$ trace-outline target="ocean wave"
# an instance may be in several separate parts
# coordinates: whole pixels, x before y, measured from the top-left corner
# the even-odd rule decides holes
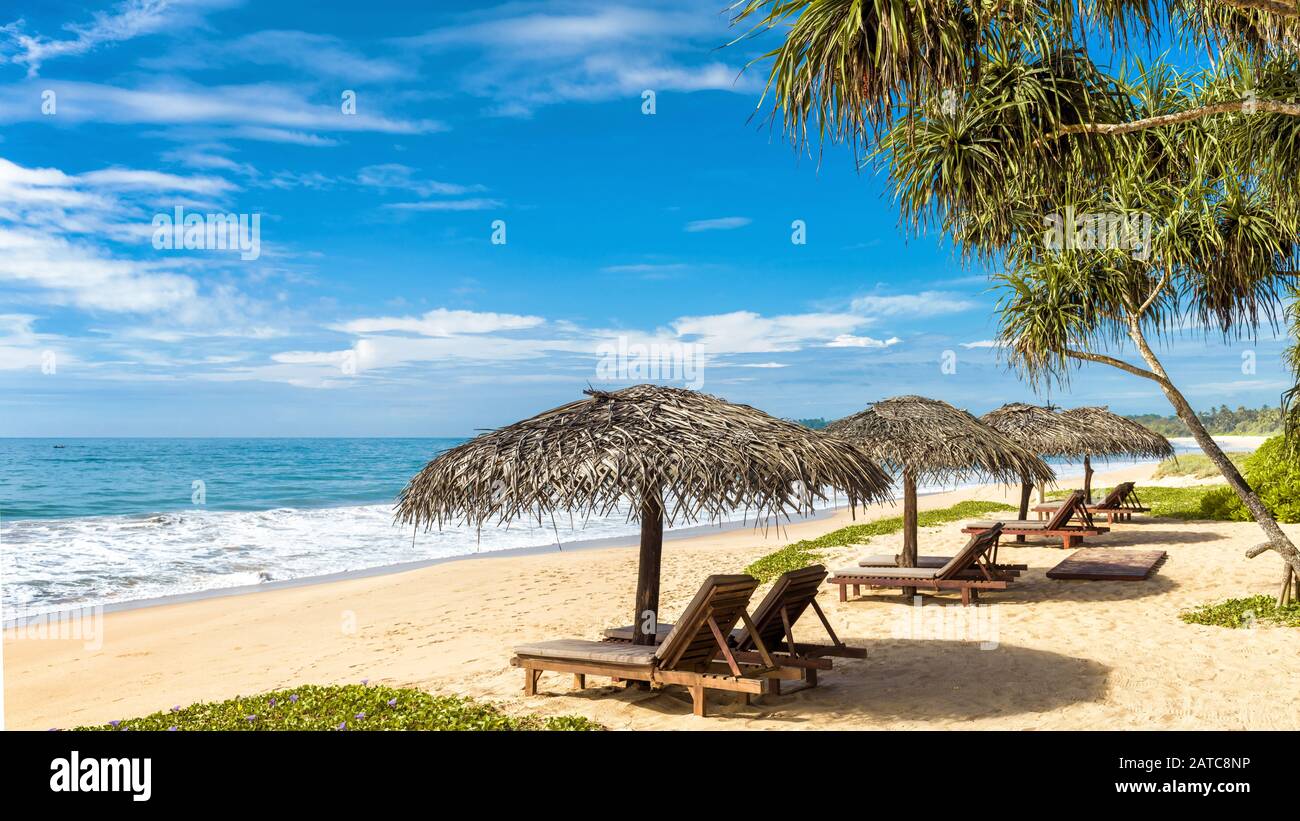
[[[348,572],[512,549],[537,548],[604,539],[634,537],[639,527],[619,511],[603,517],[557,518],[556,522],[515,522],[507,527],[454,527],[420,533],[394,524],[392,503],[315,508],[276,507],[245,511],[194,509],[158,513],[8,520],[0,524],[4,606],[32,614],[77,606],[119,603]],[[955,485],[933,485],[919,488],[925,494],[978,484],[974,481]],[[1061,479],[1079,474],[1078,465],[1057,464]],[[753,512],[739,510],[722,521],[754,521]],[[1102,469],[1120,469],[1136,462],[1116,462],[1097,466]]]
[[[146,515],[98,516],[51,519],[9,520],[2,526],[5,607],[31,614],[75,606],[127,602],[276,581],[297,579],[511,549],[547,547],[582,541],[635,536],[639,526],[622,514],[543,523],[515,522],[508,527],[451,527],[423,533],[395,525],[390,503],[314,509],[276,508],[258,511],[175,511]],[[739,511],[727,520],[745,518],[746,511]]]

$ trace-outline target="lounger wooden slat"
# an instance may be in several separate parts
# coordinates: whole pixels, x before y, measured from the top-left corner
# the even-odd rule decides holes
[[[897,567],[899,560],[898,555],[876,554],[865,557],[859,561],[859,567],[867,568],[878,567]],[[916,566],[928,569],[941,568],[954,558],[950,556],[918,556]],[[990,565],[996,572],[1010,576],[1015,576],[1028,571],[1029,566],[1025,564],[994,563]]]
[[[706,715],[705,693],[709,690],[722,690],[750,695],[771,692],[779,680],[803,677],[802,669],[775,667],[773,657],[758,638],[752,652],[761,662],[751,664],[737,657],[725,638],[735,630],[737,623],[750,621],[745,609],[759,583],[753,577],[741,575],[717,575],[709,577],[661,643],[653,647],[628,643],[573,640],[548,641],[518,646],[510,663],[525,672],[525,695],[535,695],[541,672],[572,673],[576,687],[585,686],[588,674],[628,681],[646,681],[654,688],[680,684],[690,691],[696,716]]]
[[[816,600],[816,596],[827,576],[827,570],[819,564],[789,572],[780,576],[754,611],[752,621],[759,638],[757,642],[744,627],[733,630],[727,638],[737,660],[752,663],[761,663],[761,657],[757,650],[759,644],[767,649],[776,666],[804,671],[803,679],[808,686],[816,686],[818,670],[833,669],[829,657],[852,658],[866,658],[866,649],[847,646],[839,639]],[[795,625],[811,607],[831,642],[821,644],[791,641]],[[635,631],[631,625],[604,630],[605,639],[612,641],[631,641]],[[657,630],[657,640],[663,641],[675,625],[659,624]],[[777,694],[781,690],[777,682],[773,689]]]
[[[974,522],[963,529],[963,533],[978,534],[986,531],[994,525],[999,525],[1004,535],[1040,536],[1055,539],[1061,539],[1063,548],[1071,548],[1080,545],[1085,537],[1102,535],[1109,532],[1109,528],[1095,525],[1085,504],[1083,491],[1075,489],[1048,521],[1029,522],[1025,521]],[[1080,524],[1069,524],[1076,517]]]
[[[1001,523],[994,523],[990,527],[975,535],[959,553],[938,568],[908,567],[891,567],[853,568],[838,571],[827,581],[838,586],[840,601],[847,601],[849,588],[853,587],[854,595],[859,595],[862,587],[883,588],[924,588],[934,590],[958,590],[964,606],[978,600],[978,590],[1005,590],[1013,579],[1009,575],[996,572],[990,559],[995,553],[999,539],[1003,531]]]
[[[1143,505],[1136,492],[1135,483],[1125,482],[1118,485],[1098,504],[1085,503],[1085,507],[1090,514],[1104,516],[1108,524],[1118,521],[1131,521],[1133,513],[1150,513],[1151,509]],[[1058,502],[1039,505],[1033,508],[1040,520],[1059,510],[1063,503]]]

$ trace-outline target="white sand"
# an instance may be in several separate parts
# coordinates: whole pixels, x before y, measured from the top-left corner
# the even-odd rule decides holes
[[[1028,563],[1032,568],[1012,590],[986,596],[986,608],[962,610],[950,596],[927,599],[919,617],[895,592],[880,591],[840,604],[832,587],[820,598],[842,638],[869,651],[866,661],[838,661],[819,687],[742,706],[723,693],[711,697],[712,718],[698,719],[678,696],[596,686],[570,694],[570,676],[543,675],[541,697],[523,698],[521,672],[508,666],[511,646],[521,641],[565,637],[597,638],[604,627],[629,622],[638,551],[626,548],[569,551],[506,559],[474,558],[402,573],[119,612],[105,617],[103,648],[89,650],[77,641],[5,640],[8,726],[40,729],[109,721],[191,703],[306,683],[379,682],[491,699],[514,711],[583,714],[614,728],[1042,728],[1047,729],[1300,728],[1300,689],[1295,687],[1300,629],[1235,630],[1182,624],[1179,610],[1220,599],[1274,590],[1281,564],[1272,554],[1250,561],[1242,553],[1260,539],[1254,525],[1148,520],[1119,525],[1095,545],[1168,550],[1168,563],[1148,582],[1057,582],[1043,574],[1068,554],[1049,547],[1004,548],[1004,560]],[[665,543],[661,610],[668,615],[683,607],[707,573],[732,572],[789,541],[831,531],[849,521],[845,513],[767,536],[745,529]],[[922,531],[923,553],[946,553],[963,543],[959,523]],[[986,488],[922,497],[922,508],[944,507],[966,497],[1011,501],[1009,490]],[[900,535],[842,551],[828,562],[833,567],[851,565],[861,554],[897,551]],[[995,650],[980,645],[990,635],[952,636],[961,617],[997,630]],[[946,640],[906,634],[910,623],[930,629],[939,617],[950,627]],[[1150,466],[1097,476],[1097,486],[1150,476]],[[817,626],[798,624],[797,635],[815,638]],[[898,514],[886,508],[868,516]]]

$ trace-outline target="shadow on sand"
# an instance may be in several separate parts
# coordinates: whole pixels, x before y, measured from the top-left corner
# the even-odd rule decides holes
[[[867,660],[835,660],[835,670],[824,672],[819,686],[778,696],[766,695],[746,705],[729,693],[709,693],[709,718],[699,720],[699,729],[726,729],[728,720],[758,720],[799,725],[814,716],[842,716],[845,729],[870,729],[878,722],[950,722],[1047,712],[1078,703],[1099,701],[1106,693],[1109,668],[1099,663],[1047,651],[1003,644],[986,650],[977,642],[932,640],[848,639],[850,644],[868,648]],[[663,716],[690,716],[692,706],[680,687],[654,692],[609,686],[565,693],[571,698],[592,701],[614,699]],[[546,676],[550,681],[540,685],[549,693],[565,692],[561,677]]]

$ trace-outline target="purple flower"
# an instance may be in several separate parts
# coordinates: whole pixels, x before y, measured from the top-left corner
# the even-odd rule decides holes
[[[388,706],[393,707],[391,706],[396,706],[397,698],[395,697],[387,701]]]
[[[295,703],[299,700],[299,696],[296,694],[292,694],[290,697],[290,702]]]
[[[356,719],[360,720],[365,718],[365,712],[361,712],[355,715]]]
[[[116,728],[121,724],[121,720],[112,720],[108,723],[113,727]]]
[[[178,727],[173,725],[174,726],[169,727],[167,731],[178,731]]]
[[[276,704],[276,699],[272,697],[269,701],[269,706],[274,707]]]
[[[360,683],[364,686],[368,685],[368,679],[362,679]]]
[[[179,705],[176,705],[171,708],[172,713],[173,712],[179,712],[180,710],[181,709]]]
[[[346,730],[346,721],[340,723],[337,728],[339,730]]]

